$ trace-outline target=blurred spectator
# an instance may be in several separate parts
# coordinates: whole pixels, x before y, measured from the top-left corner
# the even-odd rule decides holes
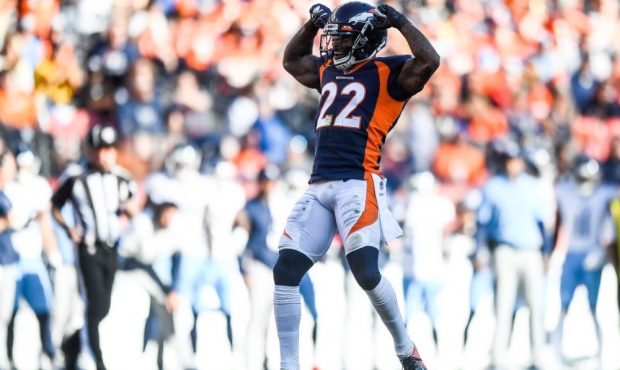
[[[267,160],[264,154],[260,151],[259,147],[260,143],[259,144],[260,137],[257,131],[253,130],[242,138],[241,149],[233,160],[233,162],[236,166],[241,176],[245,176],[249,178],[255,177],[267,164]]]
[[[19,69],[13,70],[0,75],[0,122],[5,125],[11,126],[18,129],[30,128],[36,125],[36,110],[34,93],[29,87],[20,86],[22,81],[19,76]]]
[[[158,135],[164,132],[163,111],[162,102],[158,99],[156,87],[156,73],[154,65],[148,59],[140,59],[133,64],[129,72],[127,85],[128,93],[119,98],[118,119],[120,133],[123,138],[129,138],[138,133],[143,132],[153,135]]]
[[[21,20],[21,22],[27,24],[28,27],[32,29],[36,35],[42,38],[49,36],[54,18],[58,11],[60,6],[60,0],[43,1],[29,0],[19,2],[19,13]]]
[[[68,104],[72,102],[76,90],[81,87],[84,80],[84,76],[75,54],[74,45],[68,42],[64,42],[56,47],[52,54],[50,59],[45,60],[36,67],[35,74],[35,83],[36,91],[44,95],[51,104]]]
[[[258,89],[257,94],[259,97],[259,116],[254,126],[260,138],[260,149],[265,155],[267,161],[279,165],[284,165],[288,157],[288,144],[291,138],[290,130],[286,126],[284,121],[278,114],[264,95],[268,93],[267,91],[261,92],[262,89]]]
[[[571,85],[574,102],[579,113],[584,114],[591,112],[598,86],[598,81],[595,80],[590,70],[589,56],[585,55],[578,70],[571,76]]]
[[[480,150],[467,141],[464,133],[460,131],[457,123],[451,117],[445,117],[439,121],[439,131],[443,140],[439,146],[433,162],[432,169],[442,181],[453,184],[465,184],[469,186],[475,186],[481,183],[486,173],[484,155]]]
[[[114,19],[108,29],[107,39],[101,44],[95,47],[94,51],[88,60],[88,66],[90,71],[95,72],[101,71],[108,78],[109,78],[115,87],[120,87],[131,66],[140,56],[138,48],[133,41],[129,39],[127,19],[119,16]]]
[[[168,121],[174,125],[167,128],[171,131],[177,131],[181,133],[188,139],[198,144],[208,135],[222,130],[216,118],[211,110],[213,104],[211,96],[209,93],[201,89],[196,75],[191,71],[183,71],[177,76],[176,91],[174,97],[174,108],[171,114],[180,114],[182,118],[182,128],[175,128],[178,124]]]

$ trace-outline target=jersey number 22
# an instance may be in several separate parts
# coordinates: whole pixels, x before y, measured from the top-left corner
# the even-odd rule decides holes
[[[353,111],[360,105],[364,98],[366,91],[364,86],[358,82],[352,82],[343,87],[339,93],[337,84],[334,82],[329,82],[322,87],[322,96],[325,96],[324,101],[319,114],[316,126],[317,130],[321,128],[330,126],[360,129],[361,117],[358,115],[352,115]],[[349,100],[335,117],[333,114],[325,114],[334,102],[338,94],[350,96]]]

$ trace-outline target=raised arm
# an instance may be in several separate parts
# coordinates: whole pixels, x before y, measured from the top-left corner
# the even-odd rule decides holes
[[[410,95],[413,95],[421,91],[432,75],[438,69],[440,62],[440,57],[429,41],[418,28],[413,25],[405,16],[387,4],[382,4],[377,7],[373,22],[377,28],[384,29],[392,27],[398,29],[407,41],[414,58],[404,64],[396,80],[402,90]]]
[[[324,27],[332,11],[322,4],[314,4],[310,10],[310,18],[293,37],[286,46],[283,58],[283,65],[286,71],[302,84],[307,87],[316,89],[320,87],[320,81],[318,66],[320,58],[312,54],[313,41],[319,29]]]

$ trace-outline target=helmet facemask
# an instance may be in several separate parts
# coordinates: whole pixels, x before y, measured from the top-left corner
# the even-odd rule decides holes
[[[386,44],[386,39],[381,40],[377,46],[370,50],[369,39],[367,35],[373,28],[371,22],[367,21],[360,31],[354,29],[350,26],[333,23],[328,23],[325,27],[320,42],[320,52],[324,65],[331,61],[336,68],[343,70],[349,69],[354,65],[374,57]]]

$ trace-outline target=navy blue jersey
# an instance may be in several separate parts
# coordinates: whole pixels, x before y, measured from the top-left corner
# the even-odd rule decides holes
[[[254,198],[247,203],[244,209],[251,224],[246,249],[251,253],[252,257],[261,262],[270,268],[274,267],[277,260],[278,254],[267,246],[267,238],[272,226],[272,217],[267,202],[259,198]]]
[[[319,65],[320,77],[321,97],[315,121],[317,138],[313,171],[310,181],[327,180],[364,179],[367,173],[380,173],[381,148],[388,133],[396,123],[407,101],[411,96],[399,89],[395,80],[405,62],[409,61],[412,56],[393,56],[376,58],[360,63],[346,73],[332,66]]]
[[[15,263],[20,259],[12,244],[11,230],[12,229],[8,228],[0,233],[0,265],[10,264]],[[0,218],[7,218],[10,210],[12,206],[10,201],[4,192],[0,192]]]

